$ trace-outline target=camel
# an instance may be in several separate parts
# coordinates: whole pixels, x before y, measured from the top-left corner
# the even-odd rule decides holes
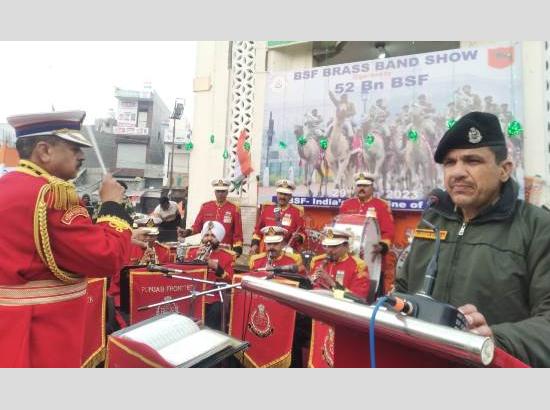
[[[296,125],[294,131],[297,140],[303,135],[307,139],[306,143],[302,145],[298,142],[298,154],[304,167],[304,183],[307,187],[309,196],[313,196],[313,193],[311,189],[313,173],[316,170],[320,178],[319,188],[316,196],[321,196],[323,187],[324,187],[324,196],[327,196],[328,174],[328,164],[324,154],[321,150],[319,143],[313,134],[308,128],[301,125]]]
[[[363,137],[371,133],[374,135],[374,142],[370,145],[363,144],[363,154],[368,172],[373,173],[378,178],[385,180],[386,176],[382,174],[382,168],[385,160],[386,154],[385,140],[391,137],[389,130],[387,130],[383,123],[377,123],[370,119],[364,119],[361,124],[361,132]],[[384,181],[382,185],[386,185]]]
[[[405,160],[406,166],[405,177],[408,190],[413,192],[423,185],[425,190],[429,190],[436,186],[437,182],[436,170],[433,161],[432,151],[426,139],[423,135],[419,135],[416,140],[407,139],[405,149]],[[428,192],[416,192],[418,198],[424,196]]]
[[[342,127],[345,117],[337,112],[328,139],[328,147],[326,151],[326,158],[334,177],[335,189],[339,191],[339,196],[345,196],[353,189],[351,181],[352,177],[348,168],[350,160],[350,144],[347,137],[344,135]]]

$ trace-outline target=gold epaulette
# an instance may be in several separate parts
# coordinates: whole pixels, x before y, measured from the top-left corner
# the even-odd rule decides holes
[[[325,254],[320,254],[315,256],[311,259],[310,266],[314,266],[314,263],[327,257],[327,255]]]
[[[264,251],[263,253],[255,254],[250,256],[249,263],[249,269],[252,269],[254,265],[254,262],[259,259],[266,256],[267,255]]]
[[[47,207],[51,209],[62,210],[67,210],[72,207],[79,204],[79,198],[74,184],[59,178],[51,175],[46,171],[32,162],[27,160],[20,160],[17,171],[30,175],[43,178],[47,181],[49,186],[48,191],[44,197]]]
[[[303,263],[301,255],[297,253],[286,253],[285,251],[285,255],[292,258],[296,264],[300,265]]]
[[[358,277],[362,277],[365,276],[365,268],[366,266],[365,261],[354,255],[351,255],[354,261],[356,262],[357,266]]]
[[[125,230],[131,230],[131,227],[128,222],[121,218],[116,216],[110,215],[103,215],[98,218],[97,219],[96,223],[108,222],[109,226],[116,230],[118,232],[122,232]]]
[[[234,262],[236,260],[236,256],[237,254],[233,250],[222,247],[219,247],[217,248],[227,253],[231,256],[232,256]]]

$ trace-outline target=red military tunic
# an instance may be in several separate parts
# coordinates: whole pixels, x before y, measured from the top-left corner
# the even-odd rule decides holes
[[[370,285],[368,269],[364,261],[350,254],[346,254],[342,259],[336,262],[327,262],[324,269],[331,278],[337,281],[347,289],[345,290],[351,292],[357,296],[364,298],[368,296]],[[325,253],[314,257],[311,262],[311,272],[315,272],[324,262],[327,256]]]
[[[235,252],[227,249],[218,247],[210,253],[210,255],[208,259],[217,260],[221,269],[223,272],[220,276],[216,275],[215,270],[208,268],[207,280],[214,281],[231,283],[234,272],[233,266],[236,256]],[[185,261],[191,261],[197,258],[199,254],[200,246],[188,247],[185,257]],[[205,296],[205,303],[210,304],[221,301],[219,294],[215,293],[214,297],[210,296]],[[210,285],[208,289],[212,288]]]
[[[125,219],[127,215],[122,206],[113,202],[104,203],[100,211],[97,224],[93,224],[85,207],[79,205],[73,185],[51,176],[45,171],[28,161],[21,161],[22,167],[0,178],[0,215],[5,223],[0,231],[0,253],[3,257],[0,275],[0,367],[80,367],[83,345],[86,302],[85,296],[86,286],[85,277],[97,277],[114,275],[127,262],[130,245],[131,228]],[[13,295],[14,287],[18,288],[18,294]]]
[[[305,225],[303,217],[304,212],[303,207],[298,206],[290,203],[286,208],[280,208],[279,216],[278,219],[275,213],[275,209],[279,206],[275,204],[267,204],[262,206],[262,210],[260,216],[257,221],[252,239],[255,240],[260,241],[262,237],[261,229],[266,226],[280,226],[286,229],[289,232],[285,236],[285,240],[288,244],[294,233],[295,233],[302,238],[302,243],[305,238],[304,233]],[[290,245],[294,248],[297,244],[295,238]]]
[[[389,204],[385,201],[381,199],[372,197],[369,201],[362,202],[356,197],[345,200],[341,205],[339,211],[340,214],[361,214],[366,215],[368,208],[374,208],[376,211],[377,220],[380,228],[381,239],[389,248],[393,240],[394,232],[394,223],[393,218]]]
[[[118,272],[112,276],[109,287],[108,294],[114,298],[115,307],[120,307],[120,272]],[[161,264],[170,263],[171,261],[170,248],[158,242],[155,242],[154,246],[158,259],[158,263]],[[135,244],[131,244],[129,255],[129,259],[126,265],[136,265],[140,264],[141,259],[145,251],[145,249],[140,246]]]
[[[279,266],[290,265],[296,264],[299,269],[299,273],[305,274],[305,268],[304,268],[301,256],[298,254],[289,254],[282,252],[280,256],[276,258],[271,262],[273,267]],[[249,266],[250,270],[256,270],[261,268],[265,268],[268,260],[267,253],[263,253],[257,254],[251,256],[249,262]]]
[[[221,243],[223,245],[227,245],[231,247],[242,247],[243,239],[241,214],[239,206],[229,201],[225,201],[221,206],[215,201],[208,201],[210,202],[203,203],[192,227],[193,234],[200,233],[205,222],[211,220],[219,221],[225,227],[225,235]]]

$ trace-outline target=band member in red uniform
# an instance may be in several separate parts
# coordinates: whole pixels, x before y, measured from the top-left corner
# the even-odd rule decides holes
[[[289,254],[285,253],[283,250],[286,244],[284,238],[287,233],[287,230],[281,227],[275,226],[268,226],[261,229],[266,248],[266,252],[250,256],[249,267],[252,270],[256,270],[262,268],[289,265],[297,265],[299,274],[305,274],[305,269],[303,265],[301,256],[295,253]]]
[[[374,197],[374,175],[363,172],[359,172],[354,176],[356,187],[356,197],[351,198],[346,200],[341,204],[339,214],[366,214],[369,208],[374,208],[381,235],[381,240],[378,245],[374,247],[373,251],[383,255],[382,264],[382,268],[384,288],[384,294],[393,286],[394,278],[394,272],[392,272],[391,263],[387,256],[390,247],[393,241],[394,233],[394,222],[390,207],[387,201]]]
[[[147,217],[135,221],[135,223],[138,227],[142,227],[145,237],[143,241],[133,240],[131,246],[129,264],[140,265],[145,265],[150,263],[155,264],[164,264],[170,262],[170,248],[167,246],[157,241],[159,234],[158,225],[161,221],[153,217]]]
[[[83,346],[86,302],[86,277],[110,276],[119,271],[128,259],[132,233],[128,216],[121,204],[123,200],[123,188],[109,175],[105,176],[99,192],[102,205],[98,213],[97,223],[93,224],[87,210],[79,201],[75,187],[69,180],[75,178],[84,159],[82,148],[92,146],[79,131],[85,115],[85,111],[70,111],[8,117],[8,123],[15,128],[17,140],[16,147],[21,158],[18,169],[0,178],[0,217],[7,222],[0,232],[0,247],[3,258],[0,279],[0,367],[80,367]]]
[[[216,221],[206,221],[202,228],[201,234],[202,238],[201,245],[188,248],[185,258],[186,261],[201,260],[206,262],[208,266],[208,271],[207,280],[212,281],[221,281],[231,283],[234,271],[233,266],[237,255],[232,251],[219,246],[225,235],[225,230],[222,224]],[[226,330],[221,328],[221,316],[223,308],[219,293],[212,296],[207,296],[205,300],[206,304],[206,311],[205,322],[207,326],[217,330]]]
[[[267,226],[279,226],[284,228],[288,231],[284,238],[290,248],[296,249],[304,242],[305,236],[304,237],[305,228],[303,216],[304,212],[303,207],[295,205],[290,203],[295,186],[294,182],[284,179],[282,179],[276,182],[277,204],[267,204],[262,207],[261,213],[256,224],[251,243],[250,255],[258,252],[260,241],[262,238],[261,229]]]
[[[326,253],[314,257],[311,262],[311,278],[316,287],[323,287],[331,289],[341,289],[352,293],[356,296],[366,300],[370,286],[368,269],[364,261],[349,252],[349,241],[350,237],[347,232],[327,227],[323,232],[324,237],[322,243]]]
[[[207,202],[202,205],[196,218],[191,228],[184,231],[182,236],[188,236],[200,232],[205,222],[211,220],[217,221],[223,225],[225,230],[225,235],[220,244],[222,247],[226,247],[233,250],[239,257],[242,253],[243,238],[240,208],[237,204],[227,200],[230,183],[227,179],[214,179],[211,184],[214,188],[216,200]]]
[[[158,242],[159,231],[157,226],[163,221],[159,218],[153,217],[147,217],[134,221],[135,226],[140,227],[144,235],[143,240],[132,239],[128,260],[124,265],[132,265],[163,264],[171,262],[170,248]],[[120,300],[120,272],[116,272],[111,278],[109,284],[108,295],[113,298],[115,309],[120,310],[121,303]],[[125,318],[116,317],[120,326],[125,326],[130,322]]]

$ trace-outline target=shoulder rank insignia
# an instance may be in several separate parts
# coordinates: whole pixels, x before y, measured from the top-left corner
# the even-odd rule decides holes
[[[86,217],[84,218],[89,218],[89,214],[87,210],[87,209],[82,206],[78,205],[75,205],[66,210],[61,219],[61,222],[65,224],[70,225],[76,217],[81,216]]]
[[[417,228],[414,233],[414,237],[417,238],[435,240],[435,231],[431,229],[423,229]],[[445,230],[441,230],[440,233],[440,238],[441,240],[445,240],[448,233],[449,232]]]

